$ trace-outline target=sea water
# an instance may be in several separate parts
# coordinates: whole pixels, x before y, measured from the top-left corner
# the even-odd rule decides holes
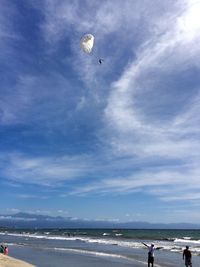
[[[115,229],[37,229],[31,230],[23,229],[17,230],[0,231],[0,243],[5,244],[9,246],[9,254],[14,257],[25,260],[39,267],[62,267],[66,266],[81,267],[98,267],[102,266],[106,267],[135,266],[146,266],[147,256],[147,248],[141,243],[143,242],[149,245],[154,242],[155,247],[163,247],[155,253],[155,266],[172,267],[177,267],[184,266],[184,262],[182,259],[182,252],[186,245],[189,245],[191,251],[193,256],[193,267],[197,266],[200,267],[200,230],[145,230]]]

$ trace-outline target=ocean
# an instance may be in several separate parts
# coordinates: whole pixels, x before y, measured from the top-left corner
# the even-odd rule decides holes
[[[155,247],[163,247],[155,252],[155,267],[179,267],[184,266],[184,262],[182,258],[182,252],[186,245],[190,247],[193,257],[192,256],[193,267],[197,266],[200,267],[200,230],[154,230],[100,229],[36,229],[32,230],[28,229],[22,229],[18,230],[0,230],[0,244],[8,245],[9,249],[9,255],[26,261],[39,267],[101,267],[120,267],[124,266],[131,267],[141,267],[147,265],[147,248],[141,243],[143,242],[149,245],[154,242]]]

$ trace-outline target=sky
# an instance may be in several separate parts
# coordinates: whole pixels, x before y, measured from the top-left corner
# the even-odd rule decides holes
[[[200,49],[200,0],[168,0],[164,1],[136,0],[113,0],[107,1],[71,0],[1,0],[0,19],[0,214],[12,214],[20,211],[33,213],[93,220],[104,220],[124,222],[133,221],[145,221],[155,223],[188,222],[199,223],[200,219]],[[92,33],[95,38],[92,54],[85,54],[80,48],[80,38],[87,33]],[[98,63],[98,58],[103,58],[103,64]]]

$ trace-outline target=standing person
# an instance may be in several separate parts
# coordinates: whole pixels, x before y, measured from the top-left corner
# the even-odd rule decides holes
[[[183,261],[185,258],[185,266],[188,267],[192,267],[192,262],[191,261],[192,255],[190,249],[189,251],[189,246],[186,246],[186,249],[184,249],[183,254]]]
[[[151,244],[151,246],[146,245],[148,244],[143,243],[148,249],[149,250],[148,253],[148,267],[150,267],[150,263],[151,265],[151,267],[155,266],[154,265],[154,251],[157,250],[161,249],[163,247],[159,247],[155,248],[154,244]]]
[[[4,248],[4,254],[7,255],[8,255],[8,247],[6,245]]]

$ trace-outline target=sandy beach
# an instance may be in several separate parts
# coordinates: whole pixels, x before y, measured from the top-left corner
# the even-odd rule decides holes
[[[12,266],[19,267],[34,267],[36,266],[27,263],[23,261],[19,260],[16,259],[8,256],[6,256],[2,254],[0,254],[0,267],[14,267]]]

